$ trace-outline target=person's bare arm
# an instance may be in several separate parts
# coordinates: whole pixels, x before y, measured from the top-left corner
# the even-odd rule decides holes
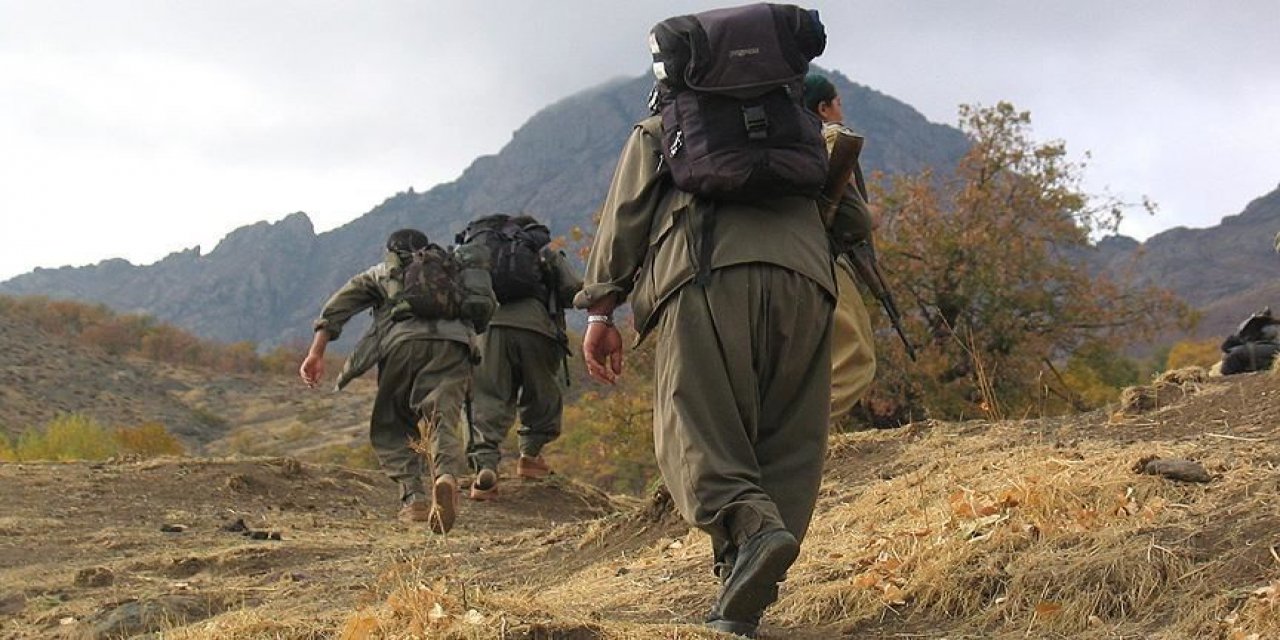
[[[325,369],[324,356],[330,337],[328,330],[322,329],[315,332],[312,342],[307,355],[301,365],[300,370],[300,376],[308,388],[315,388],[324,376]]]

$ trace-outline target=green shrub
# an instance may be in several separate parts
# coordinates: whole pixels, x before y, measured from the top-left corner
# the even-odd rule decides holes
[[[0,435],[0,462],[14,462],[18,461],[17,453],[8,437]]]
[[[91,418],[78,414],[68,414],[52,419],[40,429],[29,429],[20,436],[15,448],[16,458],[23,461],[36,460],[102,460],[117,454],[120,446],[114,436]]]

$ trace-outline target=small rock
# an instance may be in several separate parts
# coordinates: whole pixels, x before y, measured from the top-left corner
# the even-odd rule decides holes
[[[227,478],[226,483],[227,488],[236,493],[246,493],[252,491],[254,486],[253,480],[249,477],[243,474],[234,474]]]
[[[226,609],[219,603],[202,597],[187,595],[171,595],[144,601],[127,601],[97,615],[89,637],[104,638],[126,637],[147,633],[159,632],[209,617]]]
[[[79,570],[74,579],[75,586],[89,588],[111,586],[114,582],[114,575],[112,571],[104,567],[93,567]]]
[[[12,595],[0,596],[0,615],[15,615],[22,612],[25,608],[26,604],[26,599],[24,595],[17,593]]]
[[[619,567],[615,573],[615,577],[620,577],[626,575],[630,573],[630,569],[626,567]]]
[[[230,524],[226,524],[219,527],[219,530],[224,532],[241,533],[249,530],[242,517],[236,520],[236,521]]]
[[[1135,467],[1139,473],[1162,476],[1172,480],[1187,482],[1206,483],[1211,481],[1212,477],[1202,465],[1195,461],[1184,459],[1162,459],[1155,456],[1139,460]]]
[[[160,532],[171,533],[180,533],[184,532],[188,529],[187,525],[172,523],[164,524],[160,527]]]
[[[280,472],[283,477],[288,478],[297,478],[305,476],[305,470],[303,466],[297,459],[289,457],[282,460],[280,466]]]

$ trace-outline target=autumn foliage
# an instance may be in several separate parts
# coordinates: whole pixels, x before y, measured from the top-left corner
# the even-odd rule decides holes
[[[866,403],[868,420],[898,422],[921,418],[1013,417],[1088,407],[1061,369],[1077,352],[1113,352],[1133,342],[1155,338],[1158,331],[1189,323],[1189,309],[1166,290],[1136,286],[1121,273],[1092,273],[1086,261],[1094,235],[1115,231],[1127,204],[1086,194],[1080,184],[1082,165],[1068,161],[1063,142],[1037,143],[1030,136],[1030,116],[1003,102],[992,108],[961,107],[961,126],[974,143],[951,177],[927,173],[889,178],[872,195],[879,222],[876,238],[882,265],[898,296],[908,334],[921,349],[919,364],[909,363],[891,333],[886,334],[877,304],[868,301],[880,326],[878,382]]]

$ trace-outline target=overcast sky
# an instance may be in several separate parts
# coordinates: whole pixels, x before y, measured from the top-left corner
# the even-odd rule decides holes
[[[142,265],[198,243],[206,251],[237,226],[305,210],[321,231],[341,225],[409,186],[421,191],[454,178],[477,156],[497,152],[528,117],[551,102],[614,77],[647,71],[646,33],[657,19],[726,4],[685,0],[540,0],[536,2],[145,0],[116,1],[0,0],[0,280],[42,266],[80,265],[120,256]],[[1142,239],[1170,226],[1210,226],[1280,184],[1280,1],[1214,3],[1172,0],[1051,2],[974,0],[814,1],[827,26],[830,44],[818,63],[913,105],[933,121],[955,125],[957,104],[1008,101],[1031,112],[1038,139],[1064,138],[1074,158],[1091,151],[1086,186],[1135,200],[1147,194],[1161,206],[1157,217],[1134,213],[1121,230]]]

